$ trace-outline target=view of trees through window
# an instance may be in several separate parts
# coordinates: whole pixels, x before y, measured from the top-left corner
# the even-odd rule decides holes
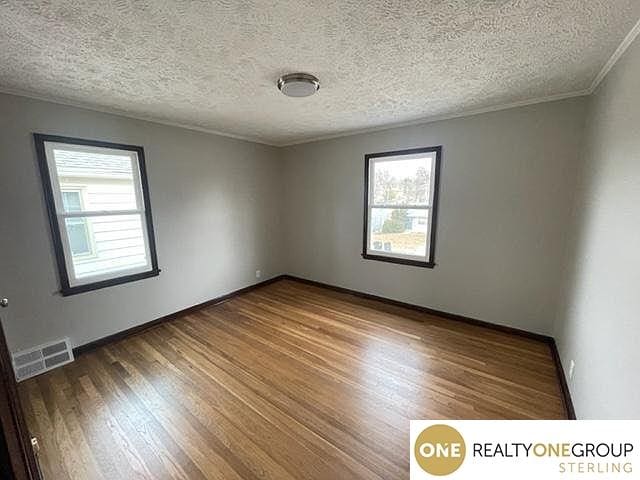
[[[375,181],[374,194],[374,203],[388,205],[426,205],[429,188],[429,173],[424,159],[392,161],[385,162],[379,161],[375,163],[374,177]]]
[[[374,186],[370,196],[371,200],[369,222],[370,233],[369,238],[369,249],[374,253],[378,252],[422,257],[426,255],[428,228],[429,203],[432,160],[431,155],[404,159],[375,159],[372,163],[371,181]]]

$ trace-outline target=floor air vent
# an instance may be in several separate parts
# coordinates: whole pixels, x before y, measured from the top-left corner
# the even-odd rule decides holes
[[[12,354],[13,365],[17,381],[21,381],[70,362],[74,360],[73,354],[70,346],[69,339],[65,339],[59,340],[38,346],[31,349],[21,351]]]

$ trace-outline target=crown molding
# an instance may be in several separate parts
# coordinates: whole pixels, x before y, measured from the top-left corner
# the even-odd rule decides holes
[[[11,89],[0,87],[0,93],[28,98],[40,101],[78,108],[91,111],[119,116],[131,119],[189,130],[254,143],[276,147],[280,145],[260,139],[196,126],[163,120],[159,120],[149,116],[137,115],[124,111],[107,107],[95,106],[77,102],[55,98],[15,89]]]
[[[159,120],[149,116],[134,115],[122,110],[94,106],[72,101],[64,100],[19,90],[0,87],[0,93],[28,98],[81,109],[114,115],[136,120],[168,126],[240,140],[275,147],[285,147],[361,134],[387,130],[408,126],[413,126],[445,120],[471,116],[530,105],[555,101],[576,97],[589,95],[591,91],[589,89],[554,95],[504,104],[463,111],[456,113],[426,117],[406,122],[393,123],[367,128],[350,130],[337,133],[303,139],[291,142],[268,142],[262,139],[251,137],[169,121]]]
[[[590,95],[594,92],[602,82],[606,76],[611,70],[640,33],[640,19],[639,19],[608,60],[594,79],[588,90]]]
[[[338,133],[304,139],[297,141],[277,144],[278,147],[285,147],[350,136],[389,130],[402,127],[423,125],[440,121],[472,116],[531,105],[556,101],[583,96],[588,96],[591,92],[587,89],[576,91],[514,102],[485,107],[477,109],[461,111],[462,112],[426,117],[411,121],[387,124],[368,128],[351,130]]]

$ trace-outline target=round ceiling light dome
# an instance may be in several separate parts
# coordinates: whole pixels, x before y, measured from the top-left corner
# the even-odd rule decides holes
[[[292,97],[304,97],[312,95],[321,87],[318,78],[312,75],[304,73],[293,73],[291,74],[284,75],[278,79],[277,84],[278,89],[285,95]]]

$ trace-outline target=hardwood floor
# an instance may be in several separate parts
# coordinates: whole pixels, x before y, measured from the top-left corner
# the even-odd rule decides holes
[[[73,363],[19,384],[29,428],[40,440],[42,465],[46,479],[261,479],[408,479],[409,457],[409,420],[441,418],[566,418],[549,346],[544,343],[287,280],[280,281],[84,354]]]

